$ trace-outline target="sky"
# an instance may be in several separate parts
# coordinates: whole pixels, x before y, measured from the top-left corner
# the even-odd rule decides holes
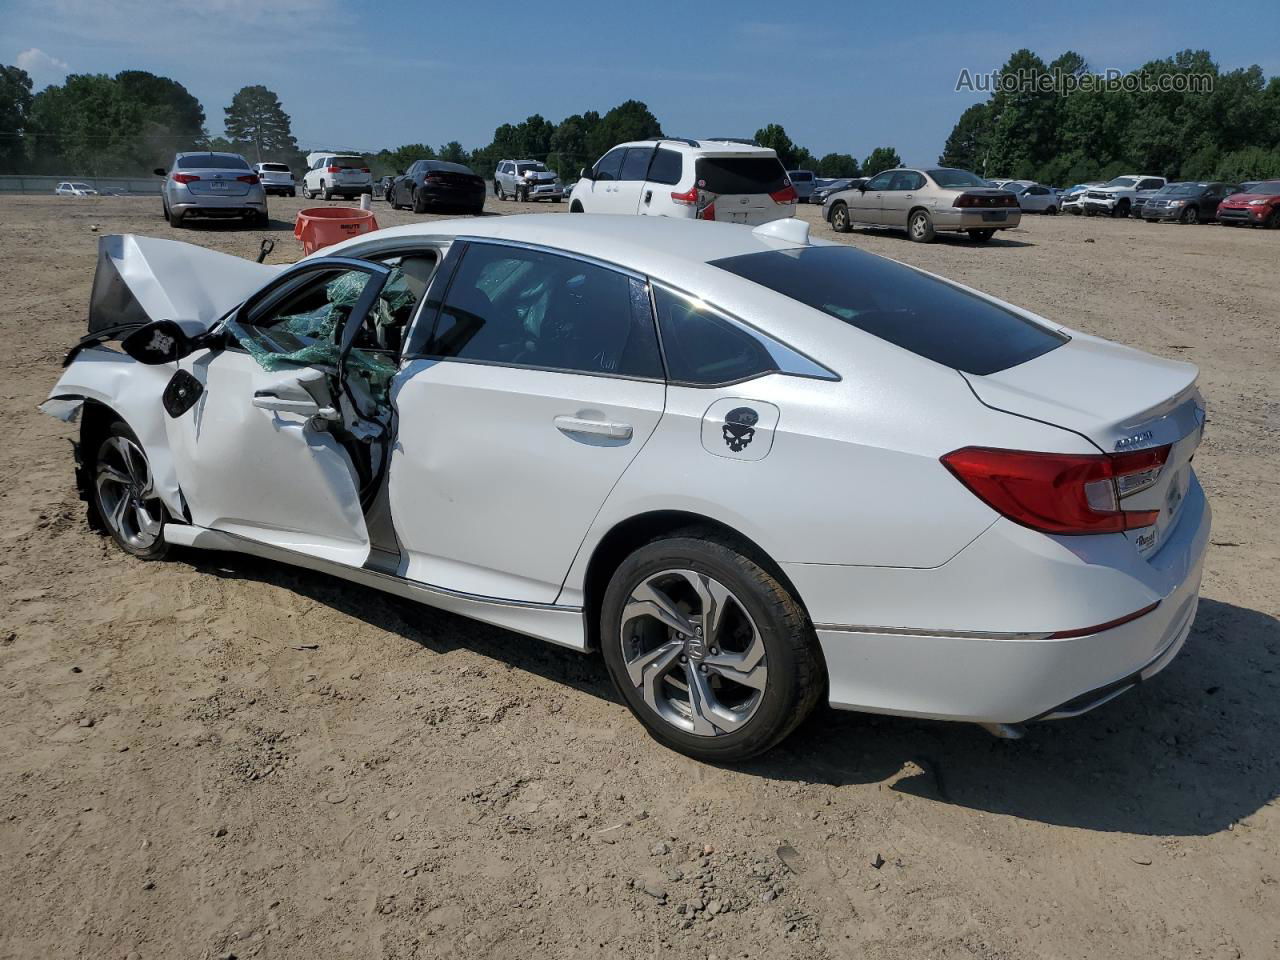
[[[1137,7],[1095,0],[1034,4],[920,0],[910,3],[666,2],[620,3],[386,0],[0,0],[0,61],[27,68],[37,90],[70,74],[142,69],[178,80],[204,104],[209,132],[220,134],[224,108],[239,87],[260,82],[279,94],[302,148],[346,147],[369,150],[420,142],[435,146],[456,139],[469,149],[489,143],[495,127],[536,113],[553,122],[590,109],[602,112],[631,97],[647,103],[669,136],[749,136],[769,122],[782,123],[793,141],[819,155],[835,151],[863,158],[876,146],[894,146],[907,163],[933,163],[962,110],[986,94],[955,91],[962,69],[976,75],[998,69],[1015,49],[1028,46],[1047,62],[1069,48],[1083,55],[1092,68],[1126,70],[1190,47],[1208,49],[1223,70],[1258,64],[1269,77],[1280,73],[1280,1],[1250,0],[1213,4],[1169,0]]]

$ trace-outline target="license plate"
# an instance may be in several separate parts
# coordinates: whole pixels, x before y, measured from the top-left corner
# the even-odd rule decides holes
[[[211,182],[211,189],[216,191],[225,190],[227,186],[225,182],[219,180],[215,180]]]
[[[1007,215],[1005,211],[994,211],[992,212],[984,212],[983,217],[984,221],[1005,221]]]

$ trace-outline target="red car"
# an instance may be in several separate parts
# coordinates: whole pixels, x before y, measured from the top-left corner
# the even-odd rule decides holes
[[[1280,180],[1266,180],[1258,183],[1249,188],[1249,192],[1236,194],[1225,199],[1218,205],[1217,218],[1224,225],[1248,224],[1273,228],[1280,228]]]

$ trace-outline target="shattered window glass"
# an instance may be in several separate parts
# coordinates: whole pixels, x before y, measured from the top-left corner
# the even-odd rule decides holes
[[[314,280],[247,324],[230,319],[226,328],[263,369],[274,372],[306,365],[336,369],[341,331],[371,276],[361,271],[344,271]],[[405,322],[415,300],[398,268],[387,280],[381,295],[366,319],[347,361],[347,373],[364,378],[375,396],[386,397],[389,382],[398,369],[394,350],[384,347],[386,329]]]

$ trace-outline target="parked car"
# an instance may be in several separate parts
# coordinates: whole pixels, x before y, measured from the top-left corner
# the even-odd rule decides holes
[[[820,185],[816,186],[811,197],[811,203],[824,204],[827,198],[833,193],[856,187],[860,183],[864,183],[866,178],[838,178],[825,181]]]
[[[1221,224],[1233,226],[1246,224],[1276,229],[1280,227],[1280,180],[1270,180],[1253,183],[1248,191],[1234,194],[1222,200],[1217,209],[1217,218]]]
[[[61,182],[56,187],[54,191],[56,195],[65,196],[95,196],[99,195],[99,191],[87,184],[82,182]]]
[[[432,207],[462,210],[475,215],[482,213],[486,194],[485,180],[465,165],[437,160],[421,159],[411,165],[404,175],[395,179],[390,188],[388,202],[393,209],[409,206],[416,213],[426,213]]]
[[[269,195],[274,193],[283,196],[296,196],[297,190],[296,181],[292,172],[287,164],[275,162],[261,162],[253,165],[253,170],[258,176],[263,185],[265,192]]]
[[[1062,191],[1059,200],[1059,211],[1076,215],[1084,214],[1084,204],[1085,194],[1091,189],[1104,186],[1102,181],[1074,185]]]
[[[786,172],[797,194],[797,202],[804,203],[810,203],[815,184],[815,174],[809,170],[791,170]]]
[[[563,199],[564,193],[559,176],[540,162],[529,160],[504,160],[499,162],[494,174],[493,189],[494,195],[500,199],[510,199],[523,201],[548,200],[558,203]]]
[[[1239,186],[1239,192],[1245,193],[1252,192],[1253,188],[1263,181],[1244,181]]]
[[[399,175],[384,175],[373,182],[372,193],[373,199],[390,200],[390,188]]]
[[[1086,215],[1104,215],[1121,218],[1140,213],[1143,204],[1167,183],[1166,178],[1141,175],[1124,175],[1112,179],[1103,186],[1087,190],[1084,199],[1084,211]]]
[[[842,244],[810,241],[807,222],[788,219],[752,228],[654,218],[547,215],[422,223],[355,237],[286,267],[265,266],[189,244],[131,236],[103,238],[89,328],[42,409],[79,426],[76,476],[94,518],[127,554],[158,561],[174,546],[246,553],[309,568],[583,651],[599,649],[621,699],[660,742],[705,761],[737,761],[776,745],[824,699],[837,708],[977,722],[1008,736],[1025,720],[1074,717],[1149,679],[1174,660],[1192,628],[1211,519],[1193,464],[1205,416],[1195,367],[1091,337],[931,274]],[[109,327],[133,317],[131,333]]]
[[[303,194],[309,201],[321,197],[327,201],[336,196],[351,199],[366,193],[372,194],[372,176],[367,162],[360,156],[335,154],[330,152],[318,152],[307,155],[308,169],[303,180]]]
[[[880,173],[855,188],[831,194],[823,206],[823,216],[836,232],[848,232],[853,225],[905,229],[910,239],[916,242],[932,242],[937,232],[966,232],[974,241],[987,242],[997,230],[1010,229],[1020,224],[1021,211],[1014,195],[1004,190],[989,187],[984,179],[968,171],[952,168],[898,168]]]
[[[1049,215],[1056,215],[1060,208],[1060,198],[1056,189],[1031,181],[1010,180],[1001,182],[999,188],[1014,194],[1018,201],[1019,207],[1025,212],[1036,212]]]
[[[156,167],[155,174],[166,178],[162,188],[162,207],[164,215],[173,227],[180,227],[188,217],[231,218],[248,218],[255,226],[264,227],[269,224],[266,193],[259,177],[240,154],[201,151],[177,153],[168,171]]]
[[[1229,195],[1238,192],[1238,186],[1217,182],[1179,182],[1168,184],[1151,197],[1142,207],[1141,216],[1144,221],[1176,220],[1185,223],[1210,222],[1214,220],[1220,202]]]
[[[626,214],[723,221],[754,225],[794,215],[798,196],[774,150],[734,140],[701,140],[664,138],[619,144],[589,168],[584,168],[570,198],[572,212]]]

